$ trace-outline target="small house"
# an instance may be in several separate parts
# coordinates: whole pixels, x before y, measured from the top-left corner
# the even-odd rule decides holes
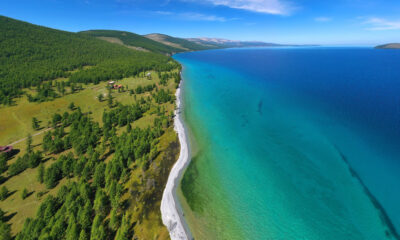
[[[116,84],[112,87],[115,89],[119,89],[123,87],[122,85],[118,85]]]
[[[150,79],[151,79],[151,73],[149,71],[146,75],[147,78]]]

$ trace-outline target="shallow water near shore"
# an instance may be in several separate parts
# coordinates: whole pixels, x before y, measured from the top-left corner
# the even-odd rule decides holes
[[[400,227],[400,147],[400,52],[393,50],[379,50],[367,48],[318,48],[239,49],[218,50],[179,54],[174,58],[183,64],[185,121],[190,130],[191,137],[195,139],[197,150],[181,182],[183,208],[187,220],[195,239],[395,239]]]

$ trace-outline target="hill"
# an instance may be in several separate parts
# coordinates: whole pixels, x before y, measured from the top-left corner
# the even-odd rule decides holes
[[[164,34],[152,33],[154,34],[149,34],[144,36],[146,37],[153,40],[173,47],[178,48],[184,51],[191,51],[204,50],[211,49],[220,48],[219,46],[197,43],[193,41],[190,41],[186,39],[173,37]]]
[[[0,239],[156,239],[160,240],[169,239],[168,229],[161,222],[160,205],[161,197],[171,168],[179,153],[179,143],[173,127],[173,112],[175,108],[175,91],[180,81],[180,65],[171,58],[158,53],[139,51],[98,39],[90,35],[73,33],[48,28],[0,16],[0,130],[0,144],[12,146],[12,151],[3,152],[0,148]]]
[[[86,35],[73,33],[47,28],[0,16],[0,57],[0,104],[11,104],[14,98],[22,95],[22,88],[39,87],[44,81],[63,77],[70,77],[71,82],[87,83],[92,82],[97,83],[102,80],[117,79],[123,76],[131,76],[150,69],[169,67],[167,63],[170,59],[162,55],[140,51],[128,50],[124,47],[106,42]],[[86,66],[90,66],[90,69],[82,69]]]
[[[391,44],[386,44],[377,46],[374,48],[381,49],[400,49],[400,43],[389,43]]]
[[[108,30],[89,30],[78,33],[82,35],[87,35],[95,37],[114,43],[116,43],[130,47],[142,49],[153,52],[164,54],[171,54],[184,51],[183,49],[170,46],[164,44],[134,33],[122,31]]]
[[[257,41],[238,41],[225,39],[215,38],[190,38],[186,39],[188,40],[195,43],[209,46],[213,46],[217,48],[225,48],[246,47],[266,47],[283,46],[285,45],[283,45],[272,43],[268,43]]]

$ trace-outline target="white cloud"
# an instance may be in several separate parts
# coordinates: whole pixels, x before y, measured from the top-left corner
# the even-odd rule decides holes
[[[366,29],[369,30],[377,31],[380,30],[400,30],[400,21],[392,21],[381,18],[373,17],[368,19],[363,23],[371,26]]]
[[[205,1],[217,6],[225,6],[230,8],[239,9],[255,12],[270,14],[281,15],[289,15],[293,9],[292,5],[288,2],[283,2],[283,0],[205,0]]]
[[[328,22],[332,20],[332,18],[326,17],[318,17],[313,19],[317,22]]]
[[[210,21],[223,22],[227,21],[227,19],[223,17],[212,15],[207,15],[199,13],[182,13],[178,14],[178,17],[185,19],[183,20],[201,21]]]
[[[155,14],[162,15],[171,15],[174,13],[167,11],[154,11]]]
[[[158,15],[167,16],[177,19],[188,21],[203,21],[218,22],[222,22],[239,20],[241,18],[227,18],[215,15],[209,15],[200,13],[192,12],[180,12],[160,11],[149,11],[149,13]]]

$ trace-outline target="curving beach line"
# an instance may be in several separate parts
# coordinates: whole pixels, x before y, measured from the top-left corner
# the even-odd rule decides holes
[[[179,184],[179,180],[184,170],[189,163],[189,150],[188,145],[187,138],[184,126],[180,116],[181,112],[181,93],[182,81],[176,91],[176,101],[177,109],[175,110],[174,127],[175,131],[177,132],[180,144],[180,151],[179,158],[173,166],[169,175],[167,183],[163,193],[161,204],[161,211],[163,224],[167,227],[170,234],[171,240],[187,240],[191,239],[191,235],[184,221],[183,216],[180,212],[180,207],[176,197],[176,189]]]

